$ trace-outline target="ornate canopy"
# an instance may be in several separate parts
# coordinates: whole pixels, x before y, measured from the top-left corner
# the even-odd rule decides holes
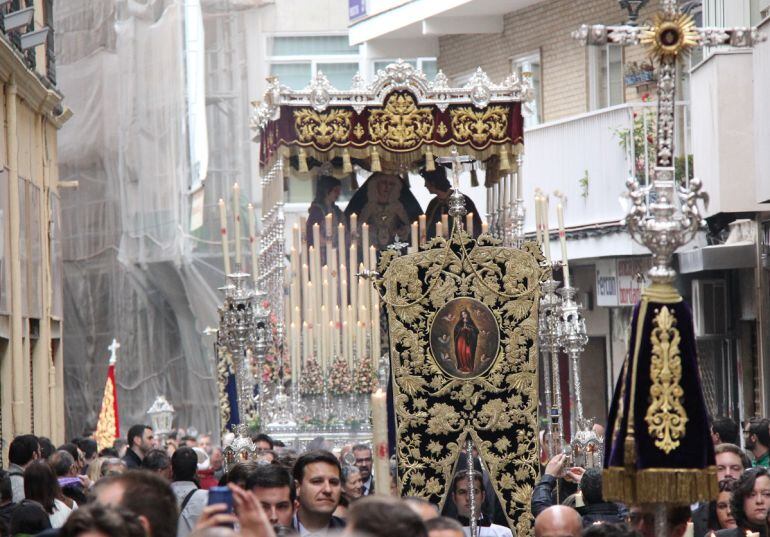
[[[271,76],[263,101],[253,103],[251,126],[256,133],[255,140],[260,142],[260,165],[268,170],[279,157],[287,157],[301,173],[313,165],[331,161],[349,172],[351,159],[374,172],[381,168],[394,170],[409,168],[435,156],[449,155],[453,146],[486,165],[495,177],[495,171],[515,171],[516,155],[522,150],[523,130],[521,103],[529,99],[531,88],[528,82],[512,74],[501,84],[494,84],[479,67],[463,88],[449,88],[447,77],[440,71],[432,81],[410,64],[400,60],[378,72],[374,81],[368,86],[357,73],[349,90],[337,90],[320,71],[304,90],[294,90],[280,84],[277,78]]]

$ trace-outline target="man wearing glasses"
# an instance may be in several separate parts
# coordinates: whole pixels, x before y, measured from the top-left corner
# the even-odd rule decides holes
[[[352,451],[355,458],[355,466],[359,469],[361,476],[364,496],[374,494],[375,490],[374,479],[372,475],[372,471],[373,461],[371,448],[365,444],[358,444],[352,447]]]
[[[746,450],[751,452],[754,460],[753,465],[755,467],[759,466],[766,467],[770,467],[770,421],[764,418],[756,417],[752,417],[746,425],[744,430]]]

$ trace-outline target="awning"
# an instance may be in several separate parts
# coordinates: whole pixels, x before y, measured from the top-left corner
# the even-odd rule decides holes
[[[741,242],[738,243],[708,246],[684,252],[677,253],[679,264],[679,272],[683,274],[712,270],[722,270],[748,268],[756,267],[756,245],[752,242]]]

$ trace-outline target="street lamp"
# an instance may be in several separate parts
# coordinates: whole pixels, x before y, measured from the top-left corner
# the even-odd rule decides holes
[[[150,418],[153,429],[158,436],[167,436],[171,431],[172,423],[175,412],[173,407],[164,396],[158,395],[147,413]]]
[[[629,19],[626,24],[632,26],[636,26],[640,10],[647,4],[649,0],[618,0],[620,7],[627,10],[629,15]]]

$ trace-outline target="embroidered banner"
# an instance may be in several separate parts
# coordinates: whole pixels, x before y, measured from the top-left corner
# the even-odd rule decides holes
[[[531,492],[539,474],[537,412],[538,367],[537,336],[539,285],[545,274],[539,263],[543,259],[535,243],[526,243],[522,250],[499,247],[493,238],[482,234],[477,243],[456,230],[450,243],[441,238],[434,239],[424,251],[401,257],[385,253],[379,268],[384,277],[378,285],[388,312],[391,364],[396,422],[396,449],[400,490],[403,495],[418,496],[443,505],[465,439],[470,435],[483,460],[510,525],[518,535],[530,535],[533,521],[530,511]]]

